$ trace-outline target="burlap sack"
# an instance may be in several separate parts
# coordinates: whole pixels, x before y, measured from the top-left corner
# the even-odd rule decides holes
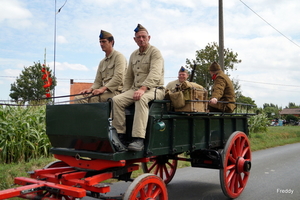
[[[181,108],[185,106],[185,99],[182,91],[177,91],[179,92],[171,93],[170,91],[169,96],[174,108]]]

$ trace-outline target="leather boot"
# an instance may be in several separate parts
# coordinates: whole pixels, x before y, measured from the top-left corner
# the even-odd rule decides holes
[[[118,137],[120,141],[123,145],[126,145],[126,138],[125,134],[119,134],[118,132]]]
[[[142,138],[134,138],[134,139],[128,146],[128,150],[133,151],[139,151],[143,150],[144,146],[144,139]]]

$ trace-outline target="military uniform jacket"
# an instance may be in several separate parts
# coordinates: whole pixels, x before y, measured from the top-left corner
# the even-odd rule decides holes
[[[176,86],[181,84],[178,79],[173,81],[172,81],[167,84],[166,88],[166,92],[171,91],[172,93],[176,92]]]
[[[92,89],[98,89],[104,86],[106,86],[110,92],[113,92],[117,90],[122,92],[123,81],[124,75],[126,70],[127,64],[126,58],[119,52],[115,50],[113,50],[110,55],[101,60],[99,64],[95,80],[93,84]]]
[[[222,72],[224,71],[220,71],[217,75],[215,80],[214,81],[214,85],[213,85],[211,98],[215,98],[219,101],[222,101],[235,102],[235,94],[233,85],[231,81],[227,75]],[[232,110],[233,109],[235,108],[235,104],[228,104],[228,108],[229,106]]]
[[[142,53],[140,53],[139,49],[136,50],[131,54],[128,67],[127,72],[125,76],[123,91],[126,91],[130,89],[137,90],[142,86],[146,86],[150,89],[158,87],[163,87],[164,83],[164,61],[162,56],[159,50],[156,47],[149,45],[146,51]]]

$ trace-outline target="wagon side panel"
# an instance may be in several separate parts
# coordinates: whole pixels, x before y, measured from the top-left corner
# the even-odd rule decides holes
[[[54,148],[68,148],[81,149],[99,152],[113,152],[111,145],[108,138],[108,132],[109,124],[108,119],[110,115],[110,104],[108,103],[86,104],[58,105],[51,105],[47,106],[46,119],[46,132],[50,140],[51,144]]]

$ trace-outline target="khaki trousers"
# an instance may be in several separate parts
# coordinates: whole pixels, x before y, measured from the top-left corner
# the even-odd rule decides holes
[[[117,131],[117,133],[126,133],[126,123],[125,108],[130,105],[134,103],[135,105],[135,110],[132,131],[132,137],[146,138],[145,137],[149,112],[149,108],[148,103],[152,100],[156,99],[157,100],[161,100],[164,98],[165,90],[161,89],[152,88],[152,89],[146,91],[139,101],[133,101],[133,95],[136,90],[129,90],[117,96],[113,97],[113,119],[112,124]]]
[[[235,105],[234,104],[230,105],[231,104],[216,103],[218,104],[210,104],[208,107],[209,112],[219,112],[232,113],[234,111],[235,107]]]
[[[89,96],[92,96],[92,94],[85,95],[81,95],[75,96],[74,100],[76,100],[76,103],[94,103],[105,102],[110,98],[112,98],[117,95],[121,93],[118,91],[113,92],[113,93],[109,91],[105,91],[103,94],[91,97]],[[90,98],[85,98],[84,97],[88,97]],[[81,99],[83,98],[84,98],[85,99]]]

